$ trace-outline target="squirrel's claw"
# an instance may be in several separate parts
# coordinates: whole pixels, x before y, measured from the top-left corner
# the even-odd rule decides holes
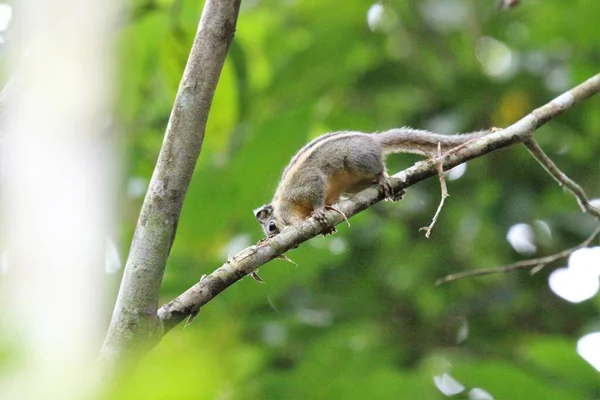
[[[405,193],[404,189],[398,190],[400,191],[395,191],[390,182],[388,177],[382,173],[378,178],[377,184],[378,182],[380,192],[385,196],[385,199],[393,202],[400,201],[403,197]]]
[[[313,211],[312,215],[320,224],[325,226],[325,227],[322,232],[322,235],[325,236],[332,234],[338,231],[333,226],[329,227],[329,223],[325,215],[325,210],[330,207],[332,206],[324,206],[324,207],[317,209]]]
[[[391,197],[388,198],[390,201],[395,202],[402,200],[405,194],[406,194],[406,190],[405,189],[401,189],[401,190],[394,192]]]

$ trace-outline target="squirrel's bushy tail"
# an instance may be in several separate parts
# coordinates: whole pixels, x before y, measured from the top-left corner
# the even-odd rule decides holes
[[[427,131],[404,127],[402,128],[392,129],[376,134],[378,140],[383,146],[385,153],[411,153],[429,156],[436,154],[438,149],[438,143],[441,147],[441,150],[444,151],[489,134],[490,130],[474,132],[473,133],[450,135],[438,134]]]

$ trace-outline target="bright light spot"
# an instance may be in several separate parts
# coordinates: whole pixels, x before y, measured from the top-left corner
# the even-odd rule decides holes
[[[581,274],[586,275],[591,279],[595,278],[597,279],[600,275],[600,247],[593,247],[591,248],[583,248],[574,252],[569,256],[568,263],[569,269]]]
[[[589,203],[594,207],[600,209],[600,198],[595,198],[597,199],[591,199]]]
[[[459,321],[460,325],[456,336],[456,343],[458,344],[463,342],[468,338],[469,332],[469,328],[468,321],[464,318],[460,318]]]
[[[447,373],[443,373],[444,374],[433,377],[434,383],[439,390],[444,394],[448,396],[452,396],[461,392],[466,388],[461,384]]]
[[[568,301],[574,303],[578,303],[587,300],[596,295],[600,287],[600,281],[597,276],[591,278],[588,273],[582,273],[576,270],[569,268],[563,267],[552,272],[549,277],[549,286],[554,293]]]
[[[454,112],[446,112],[444,113],[440,113],[429,118],[425,124],[426,129],[433,132],[448,133],[455,132],[459,130],[463,124],[463,119],[458,113]]]
[[[571,78],[569,69],[565,67],[556,67],[551,70],[545,75],[544,82],[547,88],[555,93],[559,93],[563,92],[571,87]]]
[[[340,237],[336,237],[331,240],[329,245],[329,249],[333,254],[338,255],[342,253],[346,250],[346,245],[345,241],[341,238]]]
[[[268,323],[263,327],[262,332],[262,340],[271,346],[278,346],[282,345],[287,341],[288,333],[286,328],[282,324],[276,323]]]
[[[552,234],[549,224],[542,220],[537,220],[533,223],[538,229],[539,231],[543,232],[543,234],[547,236],[548,240],[552,238]]]
[[[327,310],[318,310],[303,308],[297,311],[297,316],[300,322],[311,326],[320,327],[331,325],[333,318],[331,311]]]
[[[477,44],[477,57],[486,73],[491,76],[497,77],[510,75],[515,68],[514,57],[512,52],[508,46],[502,42],[490,37],[481,37]]]
[[[122,265],[117,246],[113,239],[109,237],[106,242],[105,253],[105,272],[109,274],[116,273],[120,269]]]
[[[597,370],[600,372],[600,332],[593,332],[595,333],[588,334],[580,338],[577,343],[577,353],[586,361],[590,364]]]
[[[471,400],[494,400],[493,396],[486,391],[480,388],[474,388],[468,392],[468,399]]]
[[[444,32],[466,28],[465,21],[468,15],[468,5],[462,0],[430,0],[418,2],[421,14],[431,27],[437,30]]]
[[[411,192],[412,196],[407,196],[401,201],[403,202],[401,205],[403,212],[409,215],[416,215],[422,213],[426,211],[427,206],[431,204],[431,195],[425,191],[420,190],[417,186]]]
[[[543,246],[548,247],[552,247],[553,243],[552,231],[550,225],[546,222],[542,220],[535,220],[532,225],[535,231],[535,240],[537,244]]]
[[[128,198],[139,198],[144,195],[146,191],[148,186],[148,182],[146,179],[139,177],[130,177],[127,183],[127,190],[126,190]]]
[[[568,264],[568,268],[561,268],[553,272],[549,278],[549,283],[550,287],[556,294],[570,302],[577,303],[584,301],[596,295],[600,289],[600,247],[578,249],[569,256]]]
[[[527,224],[523,223],[519,223],[511,226],[507,234],[507,240],[514,249],[521,254],[530,255],[534,253],[537,249],[534,243],[534,232],[531,226]]]
[[[524,66],[527,71],[533,74],[540,75],[544,75],[547,73],[550,63],[549,59],[544,52],[539,51],[535,51],[526,55],[524,59]]]
[[[221,253],[222,257],[228,257],[235,254],[249,246],[251,242],[251,237],[247,234],[238,234],[240,235],[233,236],[226,245],[222,248]]]
[[[385,14],[384,6],[380,3],[374,3],[369,9],[367,13],[367,22],[370,29],[374,31],[380,27],[383,21]]]
[[[372,31],[388,31],[393,28],[397,25],[397,19],[395,14],[389,9],[385,7],[379,2],[372,4],[367,13],[367,23],[369,27]]]
[[[456,180],[463,176],[465,174],[467,167],[466,163],[462,163],[464,164],[460,164],[446,172],[447,178],[451,181]]]
[[[12,8],[10,5],[6,4],[0,4],[0,32],[2,32],[6,30],[12,20]]]

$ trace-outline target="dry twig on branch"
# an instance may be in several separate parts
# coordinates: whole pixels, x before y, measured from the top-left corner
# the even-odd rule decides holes
[[[524,142],[524,144],[535,159],[556,181],[561,187],[565,187],[576,199],[583,213],[589,213],[599,219],[600,219],[600,210],[591,205],[587,196],[581,187],[558,168],[533,139],[529,139]]]
[[[437,165],[438,169],[438,177],[440,182],[441,190],[441,197],[440,202],[432,220],[430,224],[426,227],[419,228],[420,230],[425,231],[425,237],[429,238],[432,230],[440,214],[445,202],[446,198],[449,197],[447,186],[445,178],[443,166],[439,159],[442,155],[441,150],[441,146],[442,145],[438,144],[438,151],[436,161],[438,161]]]
[[[520,269],[531,268],[531,274],[537,273],[544,267],[556,261],[566,258],[579,249],[587,247],[597,239],[600,237],[600,227],[598,227],[585,241],[576,246],[548,256],[521,261],[503,266],[497,267],[480,269],[451,274],[437,280],[435,285],[438,285],[468,277],[482,276],[487,275],[510,272]]]

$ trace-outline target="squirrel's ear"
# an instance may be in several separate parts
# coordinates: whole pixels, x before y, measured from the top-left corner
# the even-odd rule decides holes
[[[273,209],[272,205],[268,204],[254,210],[254,213],[257,220],[261,223],[266,222],[266,220],[270,218],[270,217],[273,213]]]

